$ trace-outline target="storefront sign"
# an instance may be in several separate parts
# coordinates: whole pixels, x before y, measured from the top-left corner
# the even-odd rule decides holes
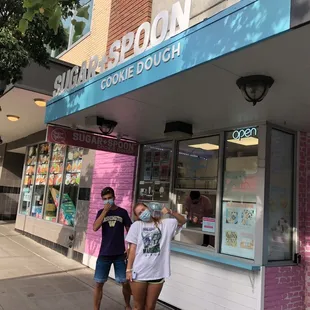
[[[89,133],[53,126],[48,126],[47,131],[47,142],[62,144],[80,147],[91,149],[104,151],[136,156],[138,149],[138,144],[122,140],[119,140],[102,136],[95,134]]]
[[[215,222],[215,218],[203,217],[203,223],[202,230],[205,232],[215,233],[215,227],[216,223]]]
[[[253,137],[257,136],[257,128],[253,127],[251,128],[242,129],[238,130],[235,130],[232,135],[233,139],[237,140],[241,140],[242,138],[246,138]]]
[[[162,52],[160,51],[148,57],[143,61],[139,61],[137,65],[135,71],[135,66],[130,66],[120,71],[113,74],[102,80],[101,85],[101,89],[104,90],[112,86],[127,80],[131,79],[140,74],[144,71],[149,71],[153,67],[158,67],[161,63],[165,63],[170,61],[181,55],[181,43],[177,43],[167,48]]]
[[[97,72],[103,73],[128,60],[125,54],[133,48],[133,54],[130,58],[138,55],[144,52],[149,48],[155,47],[164,41],[189,28],[191,5],[191,0],[185,0],[183,11],[180,2],[173,4],[170,16],[167,10],[162,11],[153,20],[152,24],[145,22],[137,29],[136,33],[130,32],[123,36],[122,40],[116,40],[111,46],[108,53],[99,59],[98,55],[92,56],[89,62],[84,61],[80,67],[76,66],[59,76],[55,79],[53,96],[56,96],[81,84],[96,76]],[[151,58],[144,63],[141,63],[136,73],[139,74],[144,70],[150,70],[153,65],[157,66],[162,62],[168,62],[175,54],[172,49],[167,49],[159,56],[157,60]],[[102,89],[108,88],[113,83],[114,85],[133,76],[133,69],[130,67],[115,76],[114,76],[102,83]]]

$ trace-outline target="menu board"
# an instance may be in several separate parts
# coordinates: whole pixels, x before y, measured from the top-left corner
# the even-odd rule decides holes
[[[225,254],[246,258],[250,259],[254,259],[254,247],[255,233],[256,211],[256,204],[247,203],[223,202],[222,230],[222,245],[221,252]]]

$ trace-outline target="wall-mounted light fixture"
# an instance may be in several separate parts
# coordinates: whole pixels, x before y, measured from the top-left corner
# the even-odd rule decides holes
[[[34,99],[35,104],[40,107],[46,107],[46,100],[39,98],[35,98],[37,99]]]
[[[264,99],[274,82],[274,79],[268,76],[260,75],[251,75],[253,76],[242,77],[238,79],[236,83],[239,88],[241,91],[245,99],[249,102],[253,103],[253,107],[254,106],[259,102],[260,102]]]
[[[13,115],[7,115],[8,120],[12,122],[15,122],[19,120],[21,118],[19,116]]]

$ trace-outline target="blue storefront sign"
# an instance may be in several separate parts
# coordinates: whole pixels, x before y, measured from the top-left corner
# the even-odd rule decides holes
[[[172,37],[119,65],[92,78],[86,82],[50,100],[47,105],[45,122],[48,123],[98,104],[156,82],[217,58],[286,31],[290,29],[290,16],[291,0],[241,0],[241,1],[213,17],[206,20],[201,23],[190,28],[177,35]]]

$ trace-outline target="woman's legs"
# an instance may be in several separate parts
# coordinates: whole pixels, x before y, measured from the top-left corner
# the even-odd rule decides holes
[[[144,282],[131,282],[131,288],[133,296],[134,302],[134,310],[145,310],[145,306],[146,298],[148,287],[148,283]]]
[[[148,285],[146,295],[145,310],[155,310],[157,301],[161,292],[164,283],[159,283],[161,284],[150,284]]]

